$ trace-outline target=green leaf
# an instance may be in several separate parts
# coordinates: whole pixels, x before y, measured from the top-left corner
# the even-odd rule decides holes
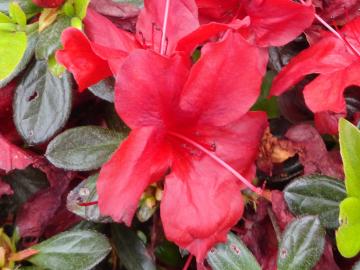
[[[112,153],[116,150],[120,142],[124,138],[122,134],[114,131],[95,126],[87,126],[70,129],[59,135],[50,142],[47,148],[46,156],[51,163],[60,168],[68,170],[85,171],[97,169],[101,167],[101,165],[107,161]]]
[[[242,242],[238,237],[231,233],[228,233],[228,241],[224,244],[219,244],[214,248],[210,250],[207,256],[207,260],[213,270],[261,270],[259,265],[254,256]]]
[[[323,252],[325,243],[325,229],[321,226],[319,218],[314,216],[305,216],[301,218],[296,219],[287,226],[282,238],[279,248],[277,266],[278,264],[278,270],[309,270],[313,268],[320,258]]]
[[[71,25],[71,19],[66,16],[60,16],[55,23],[48,27],[40,33],[38,42],[37,43],[35,51],[36,57],[39,61],[40,60],[48,59],[55,51],[61,47],[61,39],[60,41],[61,34],[65,29]]]
[[[10,18],[11,17],[9,17],[4,13],[0,12],[0,23],[10,23],[12,22]]]
[[[106,237],[96,231],[82,230],[70,231],[59,234],[41,243],[31,247],[31,248],[39,251],[40,252],[27,260],[40,267],[51,270],[90,270],[104,259],[109,254],[111,247]]]
[[[81,20],[85,18],[87,11],[88,6],[90,2],[90,0],[74,0],[75,14],[77,17],[81,19]]]
[[[344,200],[340,205],[340,213],[339,217],[340,221],[340,226],[336,233],[336,241],[338,249],[342,256],[349,258],[356,256],[359,253],[360,249],[360,199],[353,197],[349,197]]]
[[[37,41],[38,35],[37,31],[30,33],[27,37],[27,46],[22,58],[20,61],[13,70],[12,72],[7,75],[8,76],[0,80],[0,88],[4,87],[6,85],[22,72],[26,67],[32,58],[34,54],[35,50],[35,46]],[[0,62],[1,64],[1,59]]]
[[[83,181],[68,194],[67,201],[67,206],[68,210],[85,219],[89,221],[96,222],[110,222],[113,220],[107,217],[101,216],[99,210],[98,205],[84,206],[80,206],[79,203],[82,203],[98,201],[98,196],[96,188],[96,183],[98,176],[98,174],[89,177]]]
[[[96,96],[102,99],[112,103],[114,102],[114,93],[115,79],[112,77],[103,80],[96,84],[89,87],[89,90]]]
[[[23,57],[26,50],[27,44],[27,35],[23,32],[8,32],[0,31],[0,83],[5,80],[13,73],[16,68],[20,63]]]
[[[277,101],[277,97],[274,97],[268,98],[272,82],[276,74],[272,71],[268,72],[264,78],[261,89],[261,93],[257,101],[252,108],[252,110],[259,110],[267,112],[269,118],[275,118],[279,116],[280,112]]]
[[[23,170],[16,170],[12,171],[2,178],[9,184],[10,184],[14,192],[14,193],[10,198],[11,203],[11,207],[14,210],[19,206],[26,202],[30,197],[40,190],[45,188],[49,186],[47,179],[45,174],[38,170],[31,167],[29,167]]]
[[[32,17],[34,15],[40,11],[41,9],[35,5],[32,1],[33,0],[15,0],[17,1],[9,0],[0,0],[0,12],[7,13],[8,13],[9,5],[11,2],[15,2],[19,4],[21,8],[27,15],[28,18]]]
[[[346,197],[346,193],[344,183],[329,177],[320,175],[314,175],[310,176],[303,176],[296,179],[287,186],[284,191],[284,197],[287,204],[292,213],[299,216],[302,215],[318,215],[322,224],[326,228],[333,229],[339,227],[338,219],[340,202]]]
[[[358,128],[346,120],[344,119],[340,119],[339,124],[339,135],[340,149],[343,162],[345,177],[345,184],[348,196],[360,198],[360,168],[359,170],[360,162],[360,132]]]
[[[9,14],[13,21],[22,26],[25,26],[27,22],[26,14],[24,12],[18,3],[14,2],[11,2],[9,5]]]
[[[65,124],[71,112],[72,100],[72,82],[70,74],[66,73],[60,78],[55,77],[47,70],[47,61],[39,61],[30,67],[17,88],[14,100],[14,118],[16,127],[20,134],[28,144],[39,144],[45,142],[57,133]]]
[[[173,268],[179,268],[182,264],[182,259],[179,250],[178,246],[177,246],[173,243],[166,240],[164,240],[164,241],[156,246],[155,252],[156,258],[164,264]]]
[[[112,224],[112,237],[114,240],[115,248],[119,257],[121,262],[127,270],[155,270],[156,268],[155,264],[148,252],[144,244],[136,234],[131,230],[123,225],[119,224]]]

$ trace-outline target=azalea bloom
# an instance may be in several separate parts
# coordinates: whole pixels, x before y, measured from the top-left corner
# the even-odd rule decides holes
[[[247,186],[259,193],[261,189],[253,187],[247,179],[251,180],[255,174],[254,161],[257,155],[260,140],[267,125],[266,114],[262,112],[247,112],[258,97],[263,74],[266,67],[262,54],[267,53],[249,44],[240,36],[229,31],[220,42],[207,44],[203,49],[201,58],[191,68],[188,58],[178,53],[168,58],[149,50],[136,50],[128,56],[118,73],[115,95],[115,104],[118,114],[132,130],[129,136],[101,169],[97,184],[99,210],[103,215],[110,216],[116,221],[130,225],[142,194],[149,185],[165,177],[165,186],[161,206],[161,218],[167,238],[196,256],[198,261],[202,261],[211,247],[218,242],[225,241],[227,233],[242,216],[244,206],[240,190]]]
[[[62,35],[62,42],[64,49],[58,51],[56,55],[57,61],[64,65],[74,76],[81,91],[105,78],[117,73],[123,62],[131,51],[138,48],[149,49],[166,54],[172,54],[179,39],[193,31],[199,26],[196,3],[191,0],[171,1],[166,11],[166,1],[147,0],[144,7],[139,16],[136,27],[137,31],[135,35],[118,28],[108,19],[89,8],[84,22],[85,34],[79,30],[74,28],[70,28],[64,31]],[[165,24],[166,29],[162,30]],[[106,34],[103,33],[106,28]],[[181,23],[178,22],[180,17]]]
[[[330,33],[324,33],[322,39],[292,59],[288,65],[278,74],[273,83],[270,95],[279,95],[288,90],[293,86],[304,78],[307,74],[319,74],[315,79],[306,85],[303,92],[306,104],[314,113],[323,113],[318,118],[324,117],[324,113],[331,112],[339,114],[346,114],[346,103],[343,95],[346,88],[353,85],[360,86],[360,80],[359,71],[360,65],[359,58],[360,42],[359,44],[360,32],[360,19],[355,19],[342,28],[338,37],[334,36]]]

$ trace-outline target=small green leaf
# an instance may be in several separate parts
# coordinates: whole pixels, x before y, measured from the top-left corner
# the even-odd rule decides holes
[[[338,249],[342,256],[349,258],[356,256],[359,253],[360,249],[360,199],[353,197],[349,197],[344,200],[340,205],[340,213],[339,217],[340,221],[340,226],[336,233],[336,240]]]
[[[61,47],[61,42],[60,38],[63,31],[64,30],[71,25],[71,19],[66,16],[59,16],[56,22],[51,25],[39,34],[39,39],[36,46],[35,53],[38,60],[48,59],[55,51]]]
[[[9,14],[13,21],[22,26],[25,26],[27,22],[26,14],[24,12],[18,3],[14,2],[11,2],[9,5]]]
[[[227,243],[223,244],[219,244],[214,248],[210,250],[207,256],[207,260],[213,270],[261,270],[259,265],[254,256],[242,242],[238,237],[231,233],[229,233]]]
[[[177,246],[173,243],[166,240],[164,240],[164,241],[156,246],[155,252],[156,258],[164,264],[171,267],[175,268],[179,268],[182,264],[182,259],[179,250],[178,246]]]
[[[4,87],[6,85],[22,72],[26,67],[32,58],[34,54],[35,50],[35,45],[37,41],[38,35],[36,31],[29,34],[28,33],[27,40],[27,46],[22,58],[20,61],[13,70],[12,72],[7,75],[8,76],[0,80],[0,88]],[[0,58],[0,62],[1,64],[1,60]]]
[[[124,138],[122,134],[114,131],[95,126],[86,126],[84,127],[80,127],[67,130],[53,139],[49,144],[47,148],[46,155],[49,161],[57,167],[69,170],[84,171],[92,170],[100,168],[102,164],[106,162],[119,145],[120,141]]]
[[[88,6],[90,2],[90,0],[74,0],[75,14],[77,17],[81,19],[81,20],[85,18],[87,11]]]
[[[116,250],[121,262],[127,270],[155,270],[156,268],[155,264],[153,260],[149,254],[144,244],[136,234],[130,229],[120,224],[113,224],[112,227],[112,237],[114,240]]]
[[[14,118],[17,129],[26,142],[32,145],[45,142],[57,133],[65,124],[71,112],[72,100],[72,81],[70,76],[67,72],[60,78],[55,77],[49,72],[45,61],[37,61],[35,65],[30,67],[17,88],[14,100]]]
[[[340,149],[344,167],[345,179],[345,184],[348,196],[360,198],[360,168],[359,170],[360,162],[360,133],[359,129],[348,121],[344,119],[340,119],[339,126],[339,133]]]
[[[83,28],[83,25],[81,20],[79,19],[80,18],[75,17],[71,18],[71,26],[80,30],[84,29]]]
[[[277,266],[278,264],[278,270],[311,270],[319,260],[323,252],[325,243],[325,229],[321,226],[319,218],[314,216],[305,216],[295,220],[287,226],[282,238],[279,248]]]
[[[112,103],[114,102],[114,93],[115,79],[112,77],[111,77],[101,81],[96,84],[89,87],[89,90],[96,96],[102,99]]]
[[[41,243],[31,247],[31,248],[39,251],[39,253],[29,258],[28,261],[42,268],[53,270],[90,270],[104,259],[109,254],[111,247],[106,237],[96,231],[82,230],[70,231],[59,234]]]
[[[17,32],[13,33],[0,31],[0,83],[12,74],[21,61],[23,57],[26,50],[27,44],[27,35],[23,32]]]
[[[68,1],[66,1],[62,7],[63,12],[69,17],[71,17],[75,16],[75,11],[73,3],[72,3]]]
[[[338,227],[339,203],[346,197],[346,193],[344,183],[329,177],[320,175],[313,175],[311,176],[303,176],[296,179],[287,186],[284,191],[284,197],[287,204],[292,213],[299,216],[302,215],[318,215],[322,224],[326,228],[334,229]]]
[[[68,194],[67,201],[67,206],[68,210],[85,219],[89,221],[96,222],[110,222],[113,220],[110,218],[101,216],[99,210],[98,205],[84,206],[80,206],[79,203],[93,202],[98,201],[98,196],[96,188],[96,183],[98,176],[98,174],[91,176],[84,180]]]
[[[10,23],[12,22],[10,18],[11,17],[9,17],[5,14],[1,12],[0,13],[0,23]]]

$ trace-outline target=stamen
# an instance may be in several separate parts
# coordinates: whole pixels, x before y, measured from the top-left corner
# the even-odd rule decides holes
[[[223,167],[232,174],[238,179],[246,186],[250,189],[257,194],[261,196],[263,194],[263,190],[262,189],[257,187],[252,184],[232,167],[220,158],[214,153],[210,151],[201,145],[187,137],[177,133],[169,131],[168,134],[175,137],[180,139],[192,145],[200,150],[206,154],[220,165]]]
[[[83,207],[97,205],[98,203],[98,201],[94,201],[90,202],[78,203],[79,206],[85,206]]]
[[[185,264],[182,270],[187,270],[189,267],[193,258],[193,255],[189,255]]]
[[[170,0],[166,0],[165,10],[164,14],[164,18],[162,30],[162,34],[160,46],[160,54],[164,55],[166,52],[166,48],[165,44],[166,38],[167,27],[169,14]]]

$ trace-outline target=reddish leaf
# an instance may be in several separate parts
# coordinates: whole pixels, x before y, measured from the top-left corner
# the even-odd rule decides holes
[[[283,231],[289,222],[290,223],[295,217],[291,214],[291,213],[288,208],[284,198],[283,192],[275,190],[271,192],[272,209],[276,217],[278,224]]]
[[[5,170],[6,172],[10,171],[14,169],[23,169],[35,162],[36,158],[33,154],[29,153],[14,145],[9,142],[0,134],[0,154],[1,152],[0,161],[0,168],[1,170]]]

